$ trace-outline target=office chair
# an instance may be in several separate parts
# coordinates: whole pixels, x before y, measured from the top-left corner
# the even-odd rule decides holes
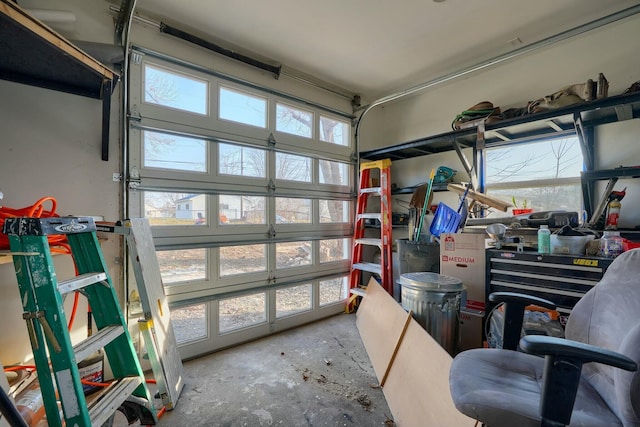
[[[455,405],[458,410],[490,427],[556,427],[568,425],[585,427],[640,426],[640,372],[636,371],[640,359],[640,249],[634,249],[620,255],[611,265],[599,283],[582,297],[573,309],[565,330],[566,339],[543,336],[525,336],[519,342],[522,352],[503,349],[473,349],[458,354],[453,361],[450,372],[450,391]]]

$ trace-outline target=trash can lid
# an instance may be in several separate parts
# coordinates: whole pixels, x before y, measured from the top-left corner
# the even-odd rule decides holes
[[[450,292],[461,291],[464,289],[462,281],[460,279],[453,277],[430,272],[413,272],[401,274],[398,283],[402,286],[410,287],[419,290],[446,291]]]

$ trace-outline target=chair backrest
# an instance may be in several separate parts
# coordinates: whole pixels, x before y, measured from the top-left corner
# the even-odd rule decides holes
[[[623,253],[614,260],[599,283],[584,296],[574,307],[566,327],[566,338],[590,344],[621,353],[632,359],[640,366],[640,248]],[[624,426],[640,426],[640,372],[630,372],[596,363],[588,363],[583,366],[583,375],[622,422]]]

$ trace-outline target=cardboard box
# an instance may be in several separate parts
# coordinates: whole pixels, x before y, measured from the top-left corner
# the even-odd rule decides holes
[[[481,311],[485,310],[485,260],[486,238],[484,234],[459,233],[443,233],[440,237],[440,274],[457,278],[461,280],[466,289],[467,307]]]

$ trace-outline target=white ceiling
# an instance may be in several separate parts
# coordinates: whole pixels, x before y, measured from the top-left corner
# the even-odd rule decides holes
[[[635,0],[450,0],[439,2],[431,0],[228,0],[138,0],[136,10],[140,14],[178,27],[225,46],[240,49],[245,53],[256,53],[276,64],[308,74],[371,100],[454,72],[639,3]]]

